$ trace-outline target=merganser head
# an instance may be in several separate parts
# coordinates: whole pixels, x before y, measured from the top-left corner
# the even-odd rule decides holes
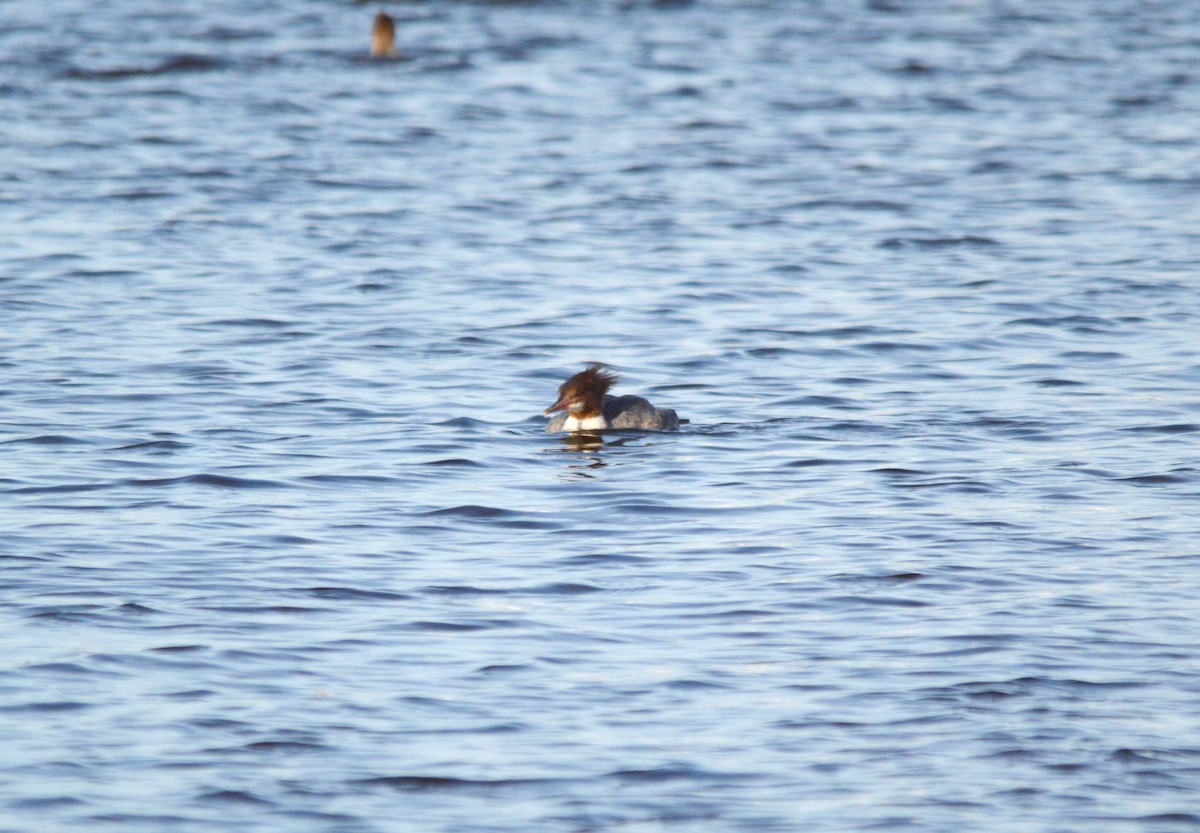
[[[394,42],[395,27],[393,19],[387,14],[381,11],[375,17],[372,29],[370,54],[372,58],[396,57]]]
[[[609,389],[619,381],[619,377],[610,371],[601,363],[590,363],[587,368],[571,377],[558,388],[558,400],[543,412],[546,414],[565,409],[571,414],[581,420],[602,414],[605,395]]]

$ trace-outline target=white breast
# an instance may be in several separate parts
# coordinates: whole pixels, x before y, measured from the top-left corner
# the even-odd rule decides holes
[[[606,429],[608,427],[607,423],[602,415],[596,415],[580,421],[574,414],[569,414],[561,430],[569,432],[584,431],[598,431]]]

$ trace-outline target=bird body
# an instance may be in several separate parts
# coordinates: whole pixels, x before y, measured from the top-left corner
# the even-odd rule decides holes
[[[375,17],[372,28],[370,54],[372,58],[396,58],[396,53],[394,44],[395,30],[394,22],[391,16],[381,11]]]
[[[681,422],[673,409],[656,407],[644,398],[636,395],[610,396],[606,391],[620,380],[601,363],[592,363],[583,371],[573,376],[560,386],[557,401],[543,413],[564,411],[551,419],[546,428],[547,432],[589,432],[626,429],[643,430],[676,430]]]

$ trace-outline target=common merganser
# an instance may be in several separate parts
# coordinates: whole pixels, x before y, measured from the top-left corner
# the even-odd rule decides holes
[[[587,368],[571,377],[558,388],[558,400],[543,412],[547,415],[556,411],[567,411],[551,419],[546,428],[547,432],[592,432],[612,429],[675,430],[680,426],[680,420],[673,409],[655,407],[644,398],[632,395],[616,397],[607,395],[607,391],[619,381],[619,377],[606,369],[602,363],[590,363]]]
[[[375,17],[372,29],[370,54],[372,58],[393,58],[397,56],[394,45],[395,26],[391,16],[381,11]]]

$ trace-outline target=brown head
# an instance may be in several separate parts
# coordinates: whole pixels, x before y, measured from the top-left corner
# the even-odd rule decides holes
[[[587,368],[571,377],[558,388],[558,400],[550,407],[545,410],[544,414],[566,409],[580,420],[602,414],[604,398],[609,389],[619,381],[619,377],[610,371],[601,363],[590,363]]]
[[[394,43],[395,28],[393,19],[387,14],[381,11],[375,17],[372,29],[371,44],[371,58],[396,57]]]

